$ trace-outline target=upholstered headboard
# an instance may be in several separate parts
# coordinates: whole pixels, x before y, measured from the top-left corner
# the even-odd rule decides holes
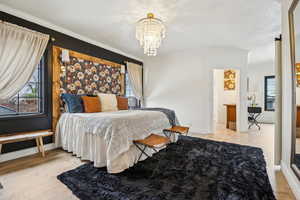
[[[61,55],[63,48],[55,46],[53,48],[53,67],[52,96],[53,103],[52,118],[52,127],[54,131],[61,112],[62,103],[60,97],[61,93],[84,94],[94,95],[99,92],[104,93],[110,93],[118,95],[124,95],[125,89],[125,81],[124,74],[121,73],[121,64],[115,63],[69,50],[70,61],[67,63],[62,62]]]

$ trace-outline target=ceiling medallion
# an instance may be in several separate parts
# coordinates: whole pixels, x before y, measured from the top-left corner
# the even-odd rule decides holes
[[[160,47],[162,40],[165,36],[165,27],[163,23],[160,19],[155,18],[153,13],[148,13],[146,18],[144,18],[138,21],[136,27],[136,37],[139,41],[140,45],[142,46],[144,50],[144,54],[148,55],[149,56],[156,56],[157,54],[157,49]]]

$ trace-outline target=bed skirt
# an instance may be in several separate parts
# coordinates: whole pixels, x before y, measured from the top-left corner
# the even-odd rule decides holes
[[[87,160],[93,162],[95,167],[107,167],[109,173],[119,173],[132,166],[136,163],[139,156],[140,156],[140,152],[134,144],[130,145],[128,149],[118,156],[118,158],[113,160],[108,160],[107,152],[108,146],[107,141],[103,135],[97,134],[87,133],[83,128],[78,121],[68,119],[68,123],[58,123],[57,127],[55,143],[57,147],[60,147],[65,150],[72,153],[76,156],[82,160]],[[151,156],[155,152],[151,149],[147,148],[146,153]],[[170,138],[173,142],[177,141],[177,134]],[[143,155],[140,160],[141,161],[146,159],[146,156]],[[163,135],[163,133],[154,132],[157,134]]]

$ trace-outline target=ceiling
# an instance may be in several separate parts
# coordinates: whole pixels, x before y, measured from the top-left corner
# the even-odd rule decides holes
[[[135,38],[135,22],[141,18],[145,17],[148,12],[153,12],[157,17],[162,19],[165,23],[167,28],[167,35],[157,54],[179,50],[194,49],[201,46],[228,47],[234,47],[249,50],[271,43],[280,32],[281,7],[280,0],[167,0],[76,0],[51,0],[47,1],[35,0],[0,0],[0,3],[37,17],[64,28],[89,38],[138,57],[142,57],[143,51]]]

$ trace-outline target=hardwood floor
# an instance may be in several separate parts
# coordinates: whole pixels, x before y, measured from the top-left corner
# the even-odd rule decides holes
[[[4,188],[0,190],[0,200],[54,200],[73,200],[77,199],[66,186],[59,182],[56,178],[57,175],[63,172],[74,168],[84,163],[71,154],[61,150],[53,150],[46,153],[46,157],[42,158],[40,155],[36,155],[11,161],[0,163],[0,181]],[[217,129],[214,134],[201,135],[199,134],[193,134],[193,136],[215,140],[254,146],[259,147],[263,149],[268,167],[269,178],[276,196],[278,200],[293,200],[295,199],[287,182],[281,171],[276,171],[273,166],[274,125],[263,125],[261,131],[254,130],[247,133],[239,133],[229,130],[221,128]]]

